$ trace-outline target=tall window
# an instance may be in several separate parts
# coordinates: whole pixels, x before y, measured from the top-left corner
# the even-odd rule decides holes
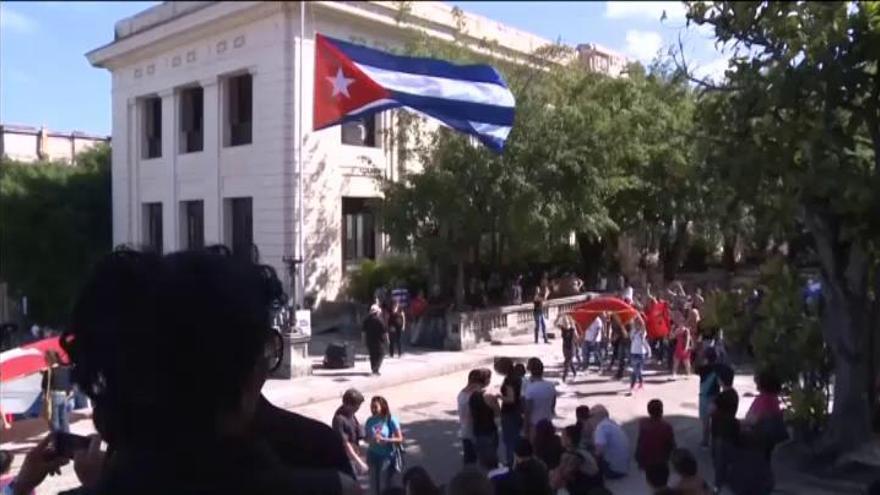
[[[199,200],[181,202],[181,211],[182,219],[181,224],[183,231],[182,237],[185,242],[184,248],[189,249],[200,249],[204,247],[204,212],[203,201]]]
[[[227,241],[236,256],[250,257],[253,252],[253,227],[252,198],[232,198],[226,200],[226,209]]]
[[[252,77],[249,73],[239,76],[231,77],[226,80],[226,125],[225,142],[226,146],[236,146],[252,143]]]
[[[368,147],[377,147],[378,140],[377,137],[377,115],[373,114],[353,121],[346,122],[341,125],[341,140],[343,144]]]
[[[203,90],[201,87],[185,88],[180,93],[180,153],[198,152],[203,150]]]
[[[142,158],[148,159],[161,157],[162,151],[162,102],[160,97],[149,97],[142,101],[143,130],[142,149]]]
[[[367,206],[365,198],[342,198],[343,221],[342,230],[343,257],[345,262],[354,262],[365,259],[375,259],[375,219],[373,211]]]
[[[144,248],[150,251],[161,254],[163,251],[163,232],[162,209],[162,203],[147,203],[143,205],[144,224]]]

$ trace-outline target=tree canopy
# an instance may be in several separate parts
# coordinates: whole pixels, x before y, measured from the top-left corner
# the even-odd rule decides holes
[[[0,168],[0,277],[9,284],[11,295],[28,297],[28,317],[42,324],[62,325],[66,322],[70,306],[85,277],[98,257],[111,248],[110,148],[103,145],[79,153],[76,166],[59,163],[24,163],[4,159]]]

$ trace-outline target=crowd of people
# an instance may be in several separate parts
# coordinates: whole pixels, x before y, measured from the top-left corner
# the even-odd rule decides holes
[[[81,485],[69,494],[131,493],[255,493],[338,494],[361,493],[357,474],[367,475],[371,495],[541,495],[611,494],[607,481],[634,475],[637,467],[654,493],[704,494],[728,486],[736,493],[766,493],[772,486],[769,456],[785,434],[779,400],[779,384],[770,373],[757,374],[758,395],[744,420],[736,419],[739,397],[733,386],[733,370],[719,356],[717,344],[692,348],[703,336],[685,339],[683,360],[693,361],[700,376],[699,401],[705,441],[715,468],[711,485],[699,474],[694,453],[678,446],[673,428],[663,417],[663,402],[652,399],[633,439],[601,404],[580,405],[571,424],[558,424],[556,382],[546,379],[544,362],[536,356],[523,363],[499,357],[494,370],[504,378],[497,392],[491,387],[492,369],[472,369],[457,399],[463,469],[441,487],[422,466],[405,466],[405,429],[384,396],[369,399],[369,416],[362,426],[356,415],[366,400],[358,390],[347,390],[329,426],[273,405],[260,393],[267,375],[281,363],[282,352],[271,330],[273,315],[285,301],[280,282],[271,268],[235,257],[222,246],[161,256],[119,249],[100,262],[75,303],[72,321],[60,339],[70,359],[69,384],[53,378],[66,391],[74,385],[91,399],[96,432],[86,448],[72,452],[59,442],[67,426],[60,423],[28,453],[17,475],[4,477],[4,493],[29,494],[50,474],[72,460]],[[591,363],[619,378],[629,361],[631,391],[642,387],[641,367],[652,352],[663,355],[669,343],[648,341],[645,318],[634,318],[625,323],[611,313],[595,319],[582,333],[569,322],[561,322],[565,376],[590,369]],[[373,341],[394,346],[407,322],[398,302],[375,306],[369,311],[377,326]],[[673,342],[699,322],[697,297],[690,296],[671,333]],[[535,297],[536,339],[544,328],[537,316],[546,292]],[[372,359],[371,364],[378,374],[382,356]],[[4,471],[12,464],[7,453],[2,454]],[[56,388],[48,377],[47,388]]]

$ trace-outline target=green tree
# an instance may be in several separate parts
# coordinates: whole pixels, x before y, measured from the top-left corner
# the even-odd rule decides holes
[[[21,163],[5,159],[0,166],[0,276],[10,285],[11,294],[28,296],[30,317],[34,321],[45,324],[62,325],[66,322],[71,304],[86,274],[98,257],[111,248],[110,150],[108,146],[99,146],[78,154],[76,166],[54,163]]]
[[[745,143],[746,149],[757,150],[754,160],[730,160],[730,173],[751,177],[759,187],[737,191],[743,197],[759,194],[768,195],[789,227],[801,221],[814,241],[821,267],[826,304],[821,332],[834,358],[834,406],[824,440],[827,453],[838,454],[857,448],[871,436],[870,411],[876,367],[880,280],[880,148],[880,6],[877,2],[688,2],[690,21],[713,27],[718,42],[732,45],[739,52],[733,61],[725,89],[732,101],[725,111],[733,121],[743,124],[743,135],[728,135],[732,146]]]

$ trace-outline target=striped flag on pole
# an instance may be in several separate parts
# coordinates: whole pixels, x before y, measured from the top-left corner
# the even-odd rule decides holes
[[[458,131],[475,136],[485,145],[500,153],[513,124],[515,103],[514,97],[500,73],[489,65],[458,65],[436,59],[400,56],[316,34],[314,97],[314,129],[317,130],[392,108],[404,107],[429,116]]]

